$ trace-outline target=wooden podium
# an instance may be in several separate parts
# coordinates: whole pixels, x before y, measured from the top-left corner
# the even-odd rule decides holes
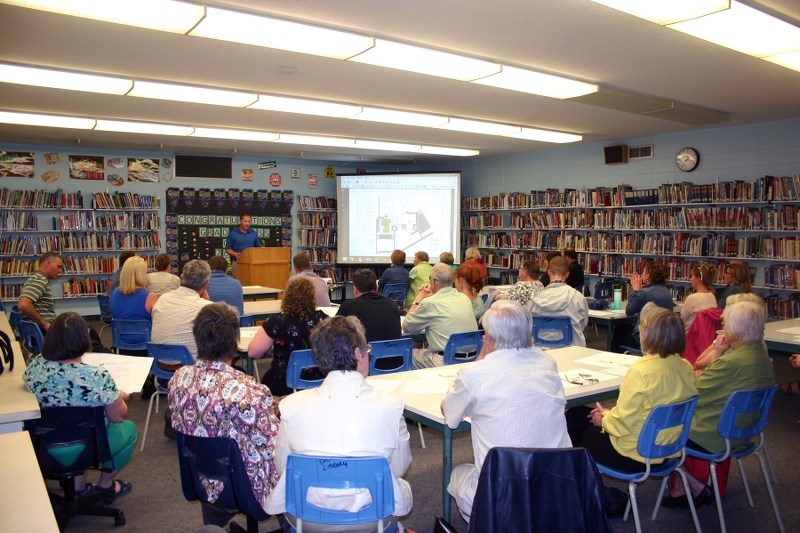
[[[287,247],[252,247],[244,250],[238,259],[237,276],[242,285],[258,285],[283,289],[288,281],[290,270],[290,259],[291,249]]]

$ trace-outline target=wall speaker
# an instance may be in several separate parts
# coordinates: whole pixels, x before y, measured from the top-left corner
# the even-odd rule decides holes
[[[609,165],[614,164],[624,164],[628,162],[628,145],[617,145],[615,146],[610,146],[604,147],[605,164]]]

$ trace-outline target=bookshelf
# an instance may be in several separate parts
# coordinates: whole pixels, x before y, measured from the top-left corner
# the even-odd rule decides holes
[[[336,198],[323,196],[300,196],[297,216],[299,225],[297,229],[298,243],[298,249],[306,252],[309,256],[314,270],[323,277],[330,277],[337,281],[339,277],[335,268],[336,258],[337,218]]]
[[[65,193],[60,190],[15,191],[4,188],[0,192],[0,272],[3,276],[0,285],[0,299],[9,301],[18,299],[24,282],[38,267],[38,256],[45,252],[54,250],[60,253],[64,262],[64,273],[54,285],[56,296],[62,298],[89,298],[106,292],[112,273],[117,270],[119,253],[125,250],[134,250],[147,260],[150,268],[161,246],[159,234],[160,222],[157,197],[128,193],[95,193],[86,201],[81,192]]]
[[[504,193],[487,197],[467,197],[462,200],[462,246],[478,246],[485,253],[487,265],[496,273],[511,278],[505,271],[518,268],[525,259],[536,259],[541,266],[545,252],[572,247],[582,256],[580,261],[588,276],[627,278],[648,259],[659,258],[667,264],[674,295],[681,300],[688,292],[691,267],[703,261],[718,265],[720,286],[725,265],[733,260],[747,263],[753,274],[755,290],[767,299],[771,316],[784,318],[800,316],[800,195],[800,176],[780,177],[765,176],[754,181],[718,181],[714,184],[698,185],[686,182],[639,190],[623,185],[608,187]]]

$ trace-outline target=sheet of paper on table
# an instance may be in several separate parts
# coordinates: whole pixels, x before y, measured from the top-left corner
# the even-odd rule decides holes
[[[398,387],[405,382],[401,380],[391,380],[377,379],[375,380],[370,380],[369,383],[373,388],[378,389],[385,392],[391,393],[395,391]]]
[[[130,393],[141,392],[145,380],[149,374],[152,364],[153,358],[148,357],[128,356],[114,354],[94,353],[85,353],[82,358],[83,363],[94,366],[103,367],[110,373],[116,384],[118,389]]]
[[[606,373],[584,368],[579,368],[560,373],[560,376],[565,390],[570,389],[597,384],[599,382],[615,379],[617,376]]]
[[[776,330],[777,332],[789,334],[796,335],[800,336],[800,326],[796,326],[792,327],[786,328]]]
[[[623,366],[627,367],[642,359],[640,358],[642,357],[633,355],[608,352],[599,352],[575,361],[578,363],[607,368],[614,367]]]

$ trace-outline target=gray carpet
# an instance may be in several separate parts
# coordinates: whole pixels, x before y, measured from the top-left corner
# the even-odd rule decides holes
[[[78,517],[71,522],[67,530],[76,532],[115,531],[126,533],[153,532],[190,532],[202,526],[199,504],[186,501],[182,496],[174,442],[163,437],[163,416],[153,415],[144,453],[136,451],[133,461],[119,476],[133,483],[133,492],[114,504],[126,513],[127,525],[115,529],[113,520],[91,517]],[[797,442],[800,435],[800,397],[792,397],[779,393],[773,408],[767,433],[769,450],[777,471],[778,483],[775,487],[783,520],[787,531],[800,529],[800,507],[796,496],[800,491]],[[442,438],[432,430],[424,430],[427,449],[420,448],[419,435],[415,427],[409,426],[414,460],[406,477],[414,491],[414,507],[412,513],[403,519],[404,525],[420,533],[433,531],[434,516],[442,514],[441,491]],[[756,508],[750,508],[737,471],[732,470],[728,487],[728,496],[723,502],[729,531],[778,531],[756,459],[750,459],[745,464]],[[637,490],[644,531],[655,532],[693,531],[690,512],[663,508],[653,523],[649,518],[658,490],[658,481],[649,481]],[[454,440],[454,464],[473,460],[469,434],[460,434]],[[778,381],[800,380],[800,372],[790,368],[786,357],[778,355],[774,359]],[[143,432],[148,403],[137,396],[130,403],[129,416]],[[700,524],[705,531],[718,531],[719,527],[714,506],[699,508]],[[588,328],[587,334],[590,347],[605,349],[605,331],[601,328],[598,337]],[[627,523],[618,518],[611,521],[615,532],[634,531],[632,518]],[[463,533],[467,532],[467,527],[453,505],[453,525]],[[277,528],[275,519],[260,524],[260,532],[267,532]],[[110,344],[110,333],[107,329],[103,336],[105,344]],[[244,526],[244,516],[235,519]],[[610,482],[616,486],[624,488],[621,484]]]

